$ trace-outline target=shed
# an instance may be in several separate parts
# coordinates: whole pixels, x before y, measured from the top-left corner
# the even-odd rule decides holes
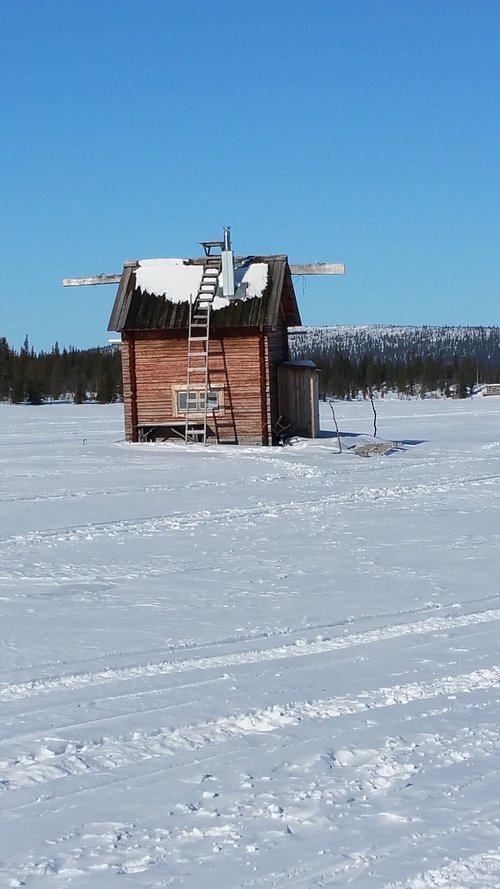
[[[214,257],[187,259],[159,259],[128,262],[123,269],[108,328],[121,334],[126,439],[132,441],[150,441],[185,435],[188,425],[205,414],[206,440],[210,442],[253,445],[269,445],[279,442],[283,428],[306,435],[317,435],[317,388],[311,387],[312,369],[289,364],[288,327],[300,325],[301,321],[287,255],[236,257],[235,264],[236,298],[225,298],[216,282],[205,337],[192,335],[193,304],[209,273],[217,283],[221,273]],[[198,378],[188,364],[200,359]],[[203,360],[206,364],[204,380],[202,370]]]
[[[496,395],[496,396],[500,395],[500,383],[490,383],[485,385],[481,391],[483,396],[489,396]]]
[[[304,437],[315,438],[319,436],[319,370],[313,361],[304,359],[284,361],[278,368],[278,402],[285,418],[294,417],[290,433]]]

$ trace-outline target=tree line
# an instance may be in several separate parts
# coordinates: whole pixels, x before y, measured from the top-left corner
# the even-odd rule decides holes
[[[95,348],[80,350],[72,347],[61,349],[57,341],[49,352],[41,351],[36,353],[26,337],[19,352],[10,347],[5,337],[0,337],[0,400],[15,403],[41,404],[48,401],[70,399],[77,403],[94,400],[104,403],[120,400],[122,396],[121,357],[119,348]]]
[[[292,358],[311,358],[321,370],[320,385],[323,394],[343,398],[357,397],[360,392],[366,396],[375,391],[392,391],[410,395],[431,393],[459,397],[469,397],[477,383],[500,382],[500,328],[351,328],[297,328],[290,337]],[[122,399],[121,352],[119,348],[101,347],[87,349],[63,348],[56,342],[50,351],[34,352],[27,336],[19,352],[10,347],[5,337],[0,337],[0,400],[15,403],[39,404],[64,398],[79,403],[89,400],[107,403]]]
[[[320,381],[320,388],[323,394],[344,399],[355,398],[361,393],[366,397],[376,391],[383,394],[391,391],[411,396],[416,395],[423,397],[428,393],[433,393],[447,397],[465,398],[470,396],[478,382],[495,382],[500,380],[500,362],[496,368],[484,368],[468,357],[456,358],[451,362],[417,356],[405,361],[388,361],[367,355],[355,359],[336,349],[333,353],[307,353],[321,370]]]

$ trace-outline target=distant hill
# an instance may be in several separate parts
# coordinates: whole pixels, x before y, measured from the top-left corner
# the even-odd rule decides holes
[[[500,327],[454,327],[377,325],[355,326],[336,325],[325,327],[296,327],[289,330],[292,358],[312,358],[321,370],[320,385],[323,394],[344,398],[356,397],[358,393],[395,391],[412,395],[432,393],[456,397],[467,397],[472,394],[478,383],[500,382]]]
[[[417,357],[423,359],[431,358],[447,364],[467,357],[485,369],[500,366],[500,327],[485,327],[369,325],[359,326],[333,325],[294,327],[289,330],[291,351],[294,357],[302,357],[313,353],[317,355],[332,355],[336,352],[340,352],[357,361],[366,356],[385,361],[404,362]]]

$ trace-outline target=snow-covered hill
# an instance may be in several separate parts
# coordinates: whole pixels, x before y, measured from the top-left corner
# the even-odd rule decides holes
[[[416,355],[424,358],[429,357],[451,362],[455,358],[469,357],[485,366],[500,365],[500,327],[452,327],[377,325],[356,326],[335,325],[320,327],[316,326],[291,328],[289,332],[293,355],[308,353],[321,353],[339,350],[354,358],[370,355],[377,358],[406,360]]]

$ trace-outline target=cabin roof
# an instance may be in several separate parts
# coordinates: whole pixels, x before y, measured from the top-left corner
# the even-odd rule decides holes
[[[189,314],[189,294],[197,291],[197,281],[201,274],[206,258],[178,260],[153,260],[133,261],[125,263],[108,326],[110,331],[187,329]],[[282,255],[235,257],[236,272],[247,286],[245,296],[229,300],[216,296],[211,316],[211,327],[230,329],[242,327],[275,328],[280,317],[287,326],[301,325],[301,321],[287,256]]]

